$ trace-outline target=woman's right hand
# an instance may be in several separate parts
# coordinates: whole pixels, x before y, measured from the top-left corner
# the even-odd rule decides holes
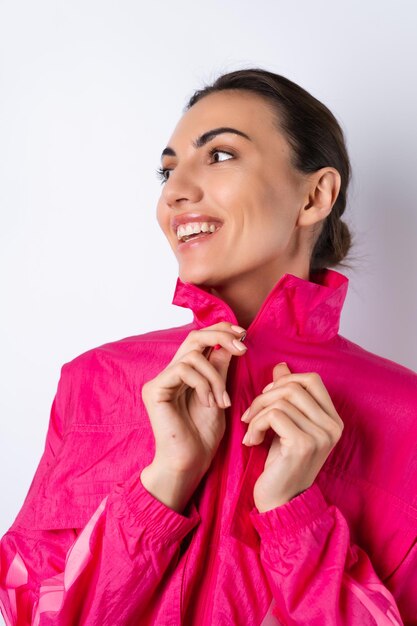
[[[237,339],[245,337],[245,330],[225,321],[211,326],[191,331],[183,342],[166,368],[153,379],[145,383],[142,388],[142,398],[149,416],[155,439],[155,456],[151,464],[142,470],[141,482],[155,497],[178,511],[182,509],[209,467],[225,431],[225,410],[230,404],[226,390],[226,378],[231,356],[245,354],[247,347]],[[222,349],[212,350],[217,343]]]

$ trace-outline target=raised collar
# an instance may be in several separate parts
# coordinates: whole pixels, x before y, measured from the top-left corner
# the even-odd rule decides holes
[[[255,318],[247,329],[250,333],[255,326],[273,324],[275,328],[285,329],[286,335],[314,341],[327,341],[338,333],[341,313],[349,282],[348,278],[335,270],[324,269],[312,273],[309,280],[303,279],[291,274],[284,274],[276,283],[263,302]],[[224,320],[237,324],[236,316],[228,304],[207,290],[191,283],[183,282],[178,276],[172,304],[191,309],[194,315],[194,321],[198,327],[208,326]]]

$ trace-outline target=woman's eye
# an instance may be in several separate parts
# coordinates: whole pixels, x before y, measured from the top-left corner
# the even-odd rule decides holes
[[[165,172],[169,172],[170,170],[162,168],[158,168],[156,171],[156,173],[157,177],[161,179],[161,183],[163,184],[164,183],[168,180],[165,176]]]
[[[215,149],[215,148],[211,150],[209,154],[212,158],[215,154],[225,154],[232,157],[235,156],[229,152],[223,150]],[[214,162],[219,162],[218,160]],[[227,160],[229,159],[224,159]]]
[[[209,155],[215,163],[222,162],[230,159],[214,159],[214,154],[221,154],[226,155],[233,158],[234,156],[233,154],[227,151],[214,148],[210,150]],[[161,181],[161,185],[168,181],[170,169],[164,168],[158,168],[156,171],[157,176]],[[167,175],[168,172],[168,177]]]

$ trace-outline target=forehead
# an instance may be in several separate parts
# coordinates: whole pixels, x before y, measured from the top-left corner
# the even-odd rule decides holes
[[[216,92],[204,97],[183,114],[170,137],[169,145],[183,141],[190,143],[200,135],[214,128],[225,127],[232,127],[244,132],[250,136],[256,146],[260,147],[268,137],[270,142],[274,131],[274,139],[286,143],[283,137],[277,128],[276,118],[271,106],[264,98],[248,91],[238,90],[226,90],[220,92]]]

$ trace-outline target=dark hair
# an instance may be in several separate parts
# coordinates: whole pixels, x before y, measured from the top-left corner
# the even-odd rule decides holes
[[[310,264],[310,272],[340,264],[348,253],[352,243],[351,234],[348,227],[340,218],[346,208],[347,190],[351,175],[351,167],[343,132],[336,118],[326,106],[301,87],[283,76],[258,68],[253,68],[233,71],[219,76],[213,83],[195,91],[185,107],[184,112],[190,108],[202,98],[212,93],[227,90],[247,90],[263,97],[272,107],[277,116],[278,128],[284,134],[292,149],[291,164],[302,173],[314,172],[325,166],[331,166],[338,170],[341,177],[340,190],[331,212],[325,219],[311,255]]]

